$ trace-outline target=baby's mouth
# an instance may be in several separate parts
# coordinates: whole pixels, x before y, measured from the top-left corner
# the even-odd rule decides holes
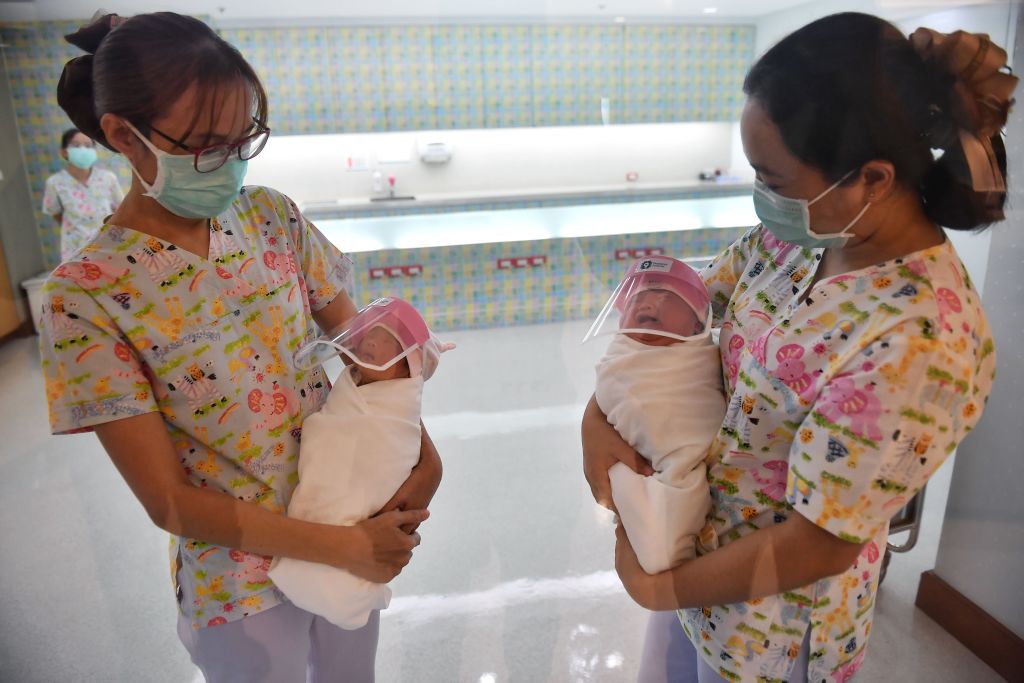
[[[649,315],[639,315],[637,318],[637,323],[642,326],[644,325],[648,325],[659,322],[657,318]]]

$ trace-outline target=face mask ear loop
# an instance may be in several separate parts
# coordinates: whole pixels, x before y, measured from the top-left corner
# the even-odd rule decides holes
[[[146,191],[144,195],[154,197],[162,186],[163,174],[163,168],[160,159],[161,154],[166,154],[157,148],[144,136],[139,132],[131,122],[124,120],[125,124],[129,129],[149,150],[155,157],[157,169],[157,173],[152,184],[147,183],[142,177],[135,165],[128,161],[130,168],[141,184]]]
[[[828,188],[813,199],[807,202],[808,207],[812,205],[831,192],[853,174],[856,169],[850,171]]]
[[[867,202],[863,208],[843,230],[837,233],[831,234],[822,234],[814,232],[810,226],[809,214],[808,216],[806,232],[809,237],[820,239],[843,238],[848,238],[852,229],[871,206],[871,202]],[[834,184],[812,200],[807,203],[807,207],[809,207],[837,187],[854,173],[856,169],[849,172],[841,178]]]
[[[852,229],[871,206],[872,202],[867,202],[861,211],[857,215],[841,232],[836,235],[836,237],[848,237]]]

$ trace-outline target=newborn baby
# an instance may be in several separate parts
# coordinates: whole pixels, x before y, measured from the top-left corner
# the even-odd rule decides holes
[[[710,337],[710,298],[698,274],[681,261],[669,258],[648,258],[632,265],[586,338],[607,334],[615,335],[597,366],[596,401],[616,430],[656,470],[654,475],[646,478],[620,463],[609,470],[614,504],[643,570],[652,574],[672,568],[695,554],[696,536],[703,531],[710,506],[710,492],[704,459],[725,415],[726,404],[722,388],[720,354]],[[713,537],[702,541],[712,547]]]
[[[327,334],[298,352],[295,363],[301,368],[314,366],[336,352],[347,362],[321,410],[307,417],[303,424],[298,468],[299,482],[287,507],[288,516],[325,524],[352,525],[377,513],[403,484],[419,460],[421,443],[420,411],[423,382],[431,376],[442,352],[453,347],[438,342],[414,308],[399,299],[379,299],[358,313],[342,330]],[[387,608],[392,593],[386,585],[373,583],[336,567],[283,557],[275,559],[268,574],[273,582],[295,605],[322,616],[344,629],[358,629],[366,624],[373,610]]]

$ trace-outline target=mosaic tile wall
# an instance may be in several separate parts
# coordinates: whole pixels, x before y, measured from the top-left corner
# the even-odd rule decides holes
[[[241,50],[264,80],[271,97],[271,127],[284,134],[599,124],[601,97],[610,98],[612,122],[737,121],[742,107],[742,79],[754,56],[755,27],[748,25],[502,25],[478,25],[225,29],[220,34]]]
[[[741,236],[747,228],[736,227],[567,239],[559,239],[357,253],[352,255],[357,267],[354,300],[361,305],[381,296],[390,295],[406,299],[420,310],[431,327],[438,331],[583,319],[595,316],[625,271],[629,261],[615,260],[616,249],[658,247],[667,254],[680,258],[713,257]],[[370,279],[370,268],[421,264],[422,276]],[[498,258],[546,255],[547,265],[517,269],[497,269]]]
[[[14,100],[14,107],[45,260],[48,268],[58,265],[60,247],[59,230],[54,220],[41,212],[42,197],[46,179],[63,167],[59,155],[61,133],[73,125],[56,103],[56,84],[66,61],[82,53],[64,41],[63,36],[78,29],[78,22],[34,22],[25,24],[9,24],[0,26],[0,42],[7,44],[3,51]],[[120,177],[125,188],[130,184],[130,170],[122,158],[100,147],[97,167],[112,169]]]
[[[220,33],[242,51],[264,79],[271,98],[271,126],[277,134],[335,133],[426,129],[599,124],[601,98],[610,97],[612,122],[737,121],[742,104],[741,80],[754,55],[754,26],[619,25],[501,25],[474,25],[225,29]],[[61,38],[77,28],[78,21],[7,23],[0,28],[17,117],[47,265],[56,266],[59,255],[59,234],[53,220],[39,212],[46,177],[60,169],[58,136],[71,124],[56,103],[55,86],[65,62],[79,53]],[[101,151],[99,165],[114,169],[127,187],[131,175],[122,158]]]

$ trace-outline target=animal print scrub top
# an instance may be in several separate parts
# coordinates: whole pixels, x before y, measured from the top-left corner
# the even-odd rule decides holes
[[[993,342],[979,297],[950,242],[883,263],[817,282],[802,301],[823,252],[780,242],[760,226],[748,232],[702,272],[714,303],[716,324],[720,324],[724,380],[729,401],[726,418],[707,459],[714,506],[712,523],[722,544],[782,521],[795,511],[840,538],[865,545],[856,563],[844,573],[765,599],[680,611],[684,628],[699,652],[727,681],[787,681],[806,632],[811,627],[808,681],[849,681],[863,661],[890,518],[910,500],[977,422],[993,383],[995,358]]]
[[[300,344],[318,334],[311,312],[326,306],[348,285],[352,264],[307,221],[288,198],[266,187],[246,187],[228,210],[211,221],[208,259],[127,227],[107,224],[75,258],[57,268],[46,283],[40,343],[52,431],[57,434],[89,431],[94,425],[153,411],[161,412],[183,468],[194,486],[211,488],[282,514],[297,480],[298,439],[303,418],[320,408],[330,387],[321,367],[304,373],[293,366],[292,355]],[[271,559],[189,538],[172,538],[171,557],[181,611],[198,627],[217,625],[270,608],[283,600],[266,576]]]

